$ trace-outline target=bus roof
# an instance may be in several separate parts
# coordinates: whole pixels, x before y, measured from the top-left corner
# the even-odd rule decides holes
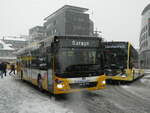
[[[65,45],[69,39],[74,40],[84,40],[88,39],[91,40],[95,40],[96,43],[96,40],[102,41],[102,38],[97,37],[81,36],[76,35],[74,36],[70,35],[72,36],[67,35],[69,36],[55,36],[49,37],[40,41],[36,42],[34,42],[30,44],[24,48],[21,49],[16,52],[17,55],[21,54],[27,51],[31,51],[37,49],[41,46],[44,45],[46,48],[46,46],[50,46],[52,42],[57,42],[57,40],[61,40],[62,43],[60,43]],[[68,43],[67,45],[69,45]],[[85,46],[85,43],[84,44]]]

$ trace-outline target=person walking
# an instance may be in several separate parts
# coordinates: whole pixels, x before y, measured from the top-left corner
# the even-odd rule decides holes
[[[4,62],[2,62],[2,75],[3,73],[6,77],[6,75],[7,71],[6,73],[7,68],[7,64]]]
[[[11,75],[12,71],[15,76],[15,65],[13,64],[12,63],[10,67],[11,71],[10,70],[9,75]]]
[[[2,79],[3,77],[3,66],[1,62],[0,63],[0,75]]]

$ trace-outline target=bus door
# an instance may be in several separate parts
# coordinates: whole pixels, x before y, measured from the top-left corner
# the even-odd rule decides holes
[[[53,87],[53,75],[52,77],[53,71],[53,58],[50,53],[49,55],[48,53],[47,58],[47,68],[48,78],[47,76],[48,80],[48,90],[52,91]]]
[[[31,79],[31,75],[32,77],[31,73],[32,75],[31,70],[31,54],[28,58],[28,66],[27,73],[28,79],[31,83],[32,82]]]

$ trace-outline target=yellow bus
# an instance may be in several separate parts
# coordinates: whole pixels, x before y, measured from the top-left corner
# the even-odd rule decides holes
[[[106,81],[105,83],[106,76],[104,75],[103,64],[103,51],[102,47],[101,40],[100,38],[92,37],[70,36],[53,36],[55,37],[50,37],[46,39],[39,42],[34,43],[27,47],[17,52],[18,62],[17,60],[18,69],[17,67],[18,72],[18,76],[20,79],[28,81],[42,89],[46,90],[54,94],[60,94],[73,92],[77,91],[88,90],[97,90],[102,89],[106,87]]]
[[[105,73],[107,77],[107,80],[116,81],[120,82],[123,81],[132,81],[140,77],[144,74],[144,70],[140,69],[138,57],[138,53],[136,49],[128,42],[119,42],[115,41],[113,42],[104,42],[105,66],[104,65],[105,71]]]

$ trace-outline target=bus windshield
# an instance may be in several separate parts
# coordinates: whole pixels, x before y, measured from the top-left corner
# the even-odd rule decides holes
[[[102,65],[101,65],[100,61],[101,57],[100,51],[99,53],[97,49],[81,48],[60,48],[58,52],[56,58],[57,63],[56,64],[55,63],[57,72],[63,73],[66,72],[86,72],[100,70]]]
[[[118,48],[114,48],[108,49],[108,47],[105,51],[105,68],[115,69],[126,68],[127,66],[127,50],[126,49]]]

